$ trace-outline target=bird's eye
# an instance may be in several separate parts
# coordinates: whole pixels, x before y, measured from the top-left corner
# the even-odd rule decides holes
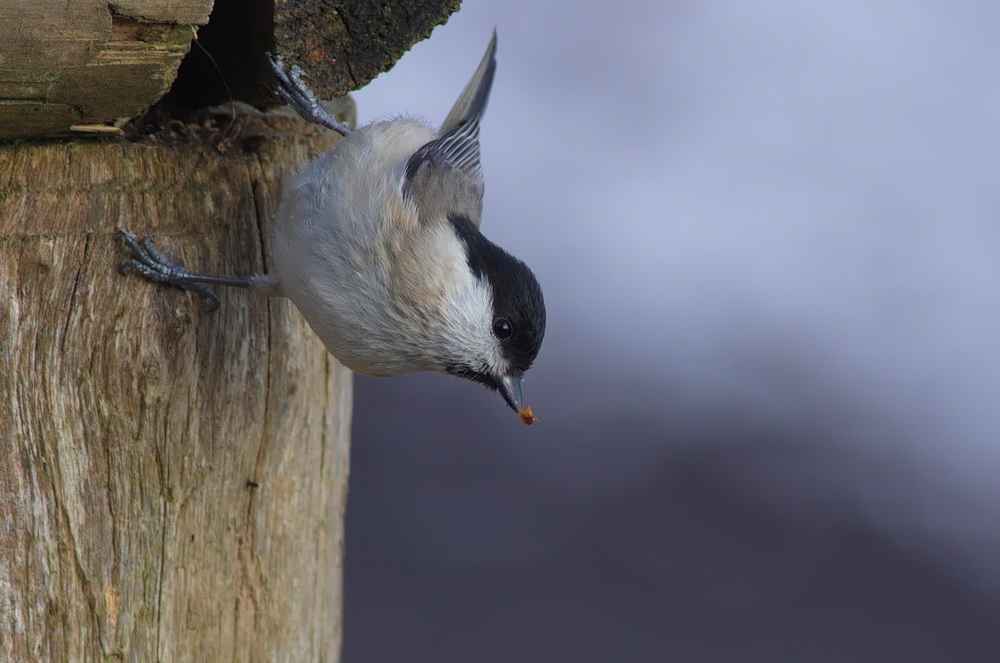
[[[511,323],[505,318],[496,318],[493,323],[493,332],[496,337],[501,340],[509,338],[512,334],[513,331]]]

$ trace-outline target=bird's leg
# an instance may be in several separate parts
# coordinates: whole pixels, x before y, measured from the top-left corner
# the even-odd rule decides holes
[[[193,292],[206,300],[206,309],[210,312],[216,310],[219,304],[219,298],[205,284],[250,288],[254,284],[248,279],[233,278],[195,274],[184,267],[169,261],[155,249],[149,236],[140,241],[131,231],[119,228],[119,232],[126,246],[131,250],[133,257],[118,267],[120,272],[134,271],[148,280],[173,285]]]
[[[278,81],[277,94],[298,113],[301,117],[309,122],[325,126],[339,133],[343,136],[347,136],[352,131],[334,118],[320,103],[316,96],[302,80],[304,73],[299,67],[293,66],[286,72],[284,68],[283,56],[274,56],[268,53],[268,61]]]

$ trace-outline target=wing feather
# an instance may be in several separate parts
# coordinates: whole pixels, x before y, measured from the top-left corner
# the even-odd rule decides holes
[[[496,67],[496,30],[477,69],[459,97],[442,126],[438,137],[419,148],[407,162],[403,189],[419,206],[422,218],[436,217],[440,207],[452,206],[457,208],[444,210],[444,215],[453,212],[466,213],[477,225],[480,219],[484,179],[480,161],[479,124],[487,105]]]

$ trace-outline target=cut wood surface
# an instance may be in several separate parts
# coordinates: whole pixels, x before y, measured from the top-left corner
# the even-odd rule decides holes
[[[343,522],[347,486],[351,388],[350,374],[331,357],[287,299],[268,300],[240,290],[218,289],[222,306],[210,315],[193,295],[117,273],[126,253],[114,232],[116,225],[154,236],[164,253],[212,274],[245,275],[262,270],[268,259],[265,239],[284,182],[302,163],[332,145],[331,135],[270,136],[251,154],[220,155],[202,146],[154,146],[116,142],[0,146],[0,661],[335,661],[339,659]]]
[[[207,23],[213,0],[67,0],[5,0],[0,3],[0,138],[49,134],[64,131],[77,122],[97,122],[134,116],[156,101],[169,89],[181,60],[188,51],[197,26]]]

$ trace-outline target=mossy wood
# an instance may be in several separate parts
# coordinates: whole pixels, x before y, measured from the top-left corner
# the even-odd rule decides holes
[[[0,146],[0,659],[14,661],[335,661],[339,658],[343,519],[347,486],[351,386],[349,374],[325,350],[290,302],[220,289],[221,307],[210,315],[191,294],[118,274],[117,267],[127,256],[115,233],[116,225],[154,236],[165,252],[192,267],[228,275],[245,275],[261,270],[267,261],[265,238],[285,180],[305,161],[332,145],[331,136],[282,133],[267,138],[253,153],[221,155],[203,146],[153,146],[117,142]]]

